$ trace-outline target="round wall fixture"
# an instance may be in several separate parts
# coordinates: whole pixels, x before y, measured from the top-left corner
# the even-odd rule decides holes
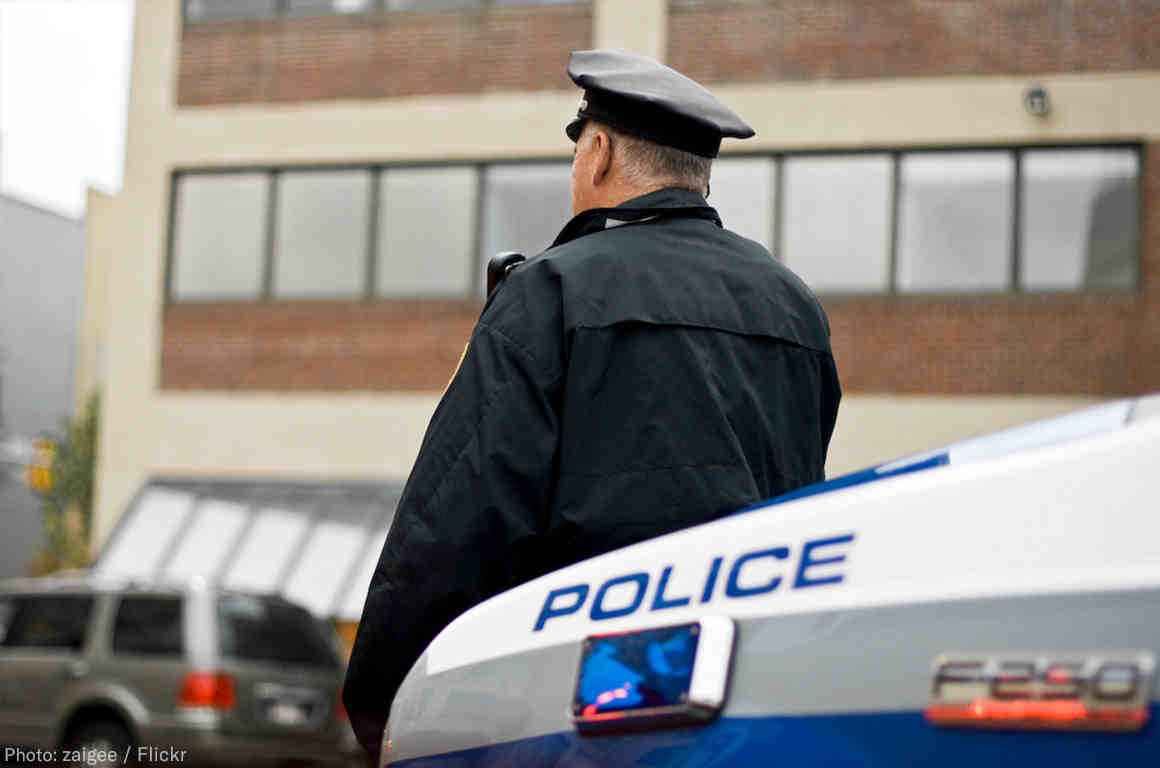
[[[1051,107],[1049,96],[1047,90],[1042,85],[1036,84],[1032,84],[1024,93],[1023,101],[1026,109],[1030,114],[1036,117],[1045,117],[1050,113]]]

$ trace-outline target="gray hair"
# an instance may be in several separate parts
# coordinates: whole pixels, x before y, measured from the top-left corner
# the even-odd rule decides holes
[[[709,187],[712,159],[629,135],[605,126],[601,126],[615,137],[617,144],[622,152],[624,173],[630,180],[643,185],[658,184],[683,188],[706,194]]]

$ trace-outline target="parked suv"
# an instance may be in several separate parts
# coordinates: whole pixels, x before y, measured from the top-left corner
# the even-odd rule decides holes
[[[281,598],[196,587],[112,584],[77,578],[0,581],[0,743],[7,763],[73,762],[88,765],[123,763],[125,755],[138,764],[240,764],[292,763],[350,764],[359,752],[338,697],[344,662],[334,630],[302,608]]]

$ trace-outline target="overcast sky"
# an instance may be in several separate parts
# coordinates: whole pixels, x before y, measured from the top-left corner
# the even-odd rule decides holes
[[[85,189],[90,185],[106,191],[120,190],[123,164],[125,120],[128,91],[133,0],[0,0],[0,191],[74,217],[83,216]]]

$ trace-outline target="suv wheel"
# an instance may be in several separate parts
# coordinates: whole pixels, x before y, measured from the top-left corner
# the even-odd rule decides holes
[[[135,755],[131,754],[132,750],[132,739],[126,728],[119,723],[109,720],[84,722],[74,728],[65,741],[62,764],[68,766],[85,766],[85,768],[101,768],[125,765],[125,757],[128,753],[128,764],[136,764]]]

